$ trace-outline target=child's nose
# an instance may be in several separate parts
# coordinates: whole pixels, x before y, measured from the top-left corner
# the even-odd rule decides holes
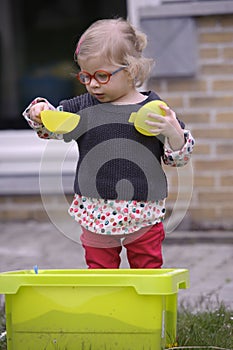
[[[99,84],[97,80],[93,77],[92,76],[89,86],[91,87],[95,87],[99,86]]]

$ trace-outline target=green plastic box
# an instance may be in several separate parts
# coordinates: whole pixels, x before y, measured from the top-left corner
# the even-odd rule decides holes
[[[0,294],[5,294],[5,304],[8,350],[160,350],[176,341],[177,301],[178,289],[189,287],[189,274],[187,269],[113,269],[89,270],[39,270],[37,274],[32,270],[0,273]]]

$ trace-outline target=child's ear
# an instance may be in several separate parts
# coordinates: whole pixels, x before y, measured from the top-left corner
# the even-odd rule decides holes
[[[136,84],[137,70],[132,71],[134,72],[127,70],[127,67],[125,73],[127,74],[127,78],[130,86],[135,86]]]

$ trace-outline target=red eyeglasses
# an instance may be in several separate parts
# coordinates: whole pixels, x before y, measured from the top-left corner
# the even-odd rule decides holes
[[[112,75],[116,74],[116,73],[121,71],[125,69],[126,68],[125,66],[117,69],[111,73],[107,72],[103,70],[98,70],[92,75],[89,73],[85,71],[81,71],[77,74],[77,78],[81,83],[85,85],[89,85],[91,82],[92,78],[93,78],[100,84],[107,84],[109,81]]]

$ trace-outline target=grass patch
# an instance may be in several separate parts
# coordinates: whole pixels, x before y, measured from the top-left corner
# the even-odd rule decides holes
[[[4,310],[0,308],[0,337],[2,333],[3,334],[4,331],[5,333],[5,321]],[[6,337],[2,337],[0,340],[0,350],[6,350],[7,348],[6,341]]]
[[[233,311],[226,308],[224,304],[218,304],[215,308],[202,304],[200,308],[181,305],[178,310],[177,327],[178,345],[175,349],[191,349],[192,347],[196,349],[222,349],[233,350]],[[0,336],[5,330],[5,322],[4,311],[0,309]],[[6,339],[2,338],[0,341],[0,350],[7,350]]]
[[[184,347],[199,346],[200,348],[205,349],[216,348],[233,349],[233,310],[228,310],[224,304],[220,303],[214,308],[209,305],[198,305],[200,308],[185,307],[181,305],[178,312],[177,327],[178,345]]]

